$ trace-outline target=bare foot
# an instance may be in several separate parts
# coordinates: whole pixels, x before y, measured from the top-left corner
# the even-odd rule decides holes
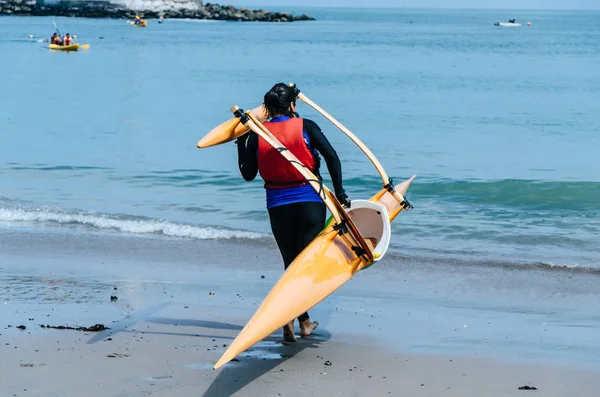
[[[294,322],[292,320],[290,323],[286,324],[283,328],[283,332],[284,340],[288,342],[296,342],[297,340],[294,333],[294,325],[293,327]]]
[[[314,329],[316,329],[319,323],[316,321],[312,322],[309,320],[305,320],[304,322],[300,323],[301,335],[303,337],[305,337],[311,334]]]

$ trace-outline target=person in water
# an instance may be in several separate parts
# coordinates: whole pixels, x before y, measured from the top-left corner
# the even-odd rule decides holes
[[[73,44],[73,41],[69,33],[67,33],[63,39],[63,45],[65,46],[69,46]]]
[[[55,31],[51,37],[50,43],[53,44],[58,45],[62,45],[62,41],[57,33]]]
[[[246,181],[253,181],[259,172],[266,188],[266,203],[272,232],[277,243],[286,269],[303,250],[324,228],[326,219],[326,207],[322,199],[296,169],[275,149],[255,133],[249,133],[236,140],[239,170]],[[319,153],[324,157],[330,175],[336,196],[342,205],[350,208],[351,202],[343,189],[341,164],[337,154],[317,124],[309,119],[300,118],[296,112],[296,90],[282,83],[278,83],[264,95],[264,106],[271,120],[264,123],[265,127],[308,168],[321,180]],[[308,336],[318,325],[317,321],[311,322],[309,314],[304,312],[298,319],[302,336]],[[283,328],[284,340],[291,342],[296,342],[293,320]]]

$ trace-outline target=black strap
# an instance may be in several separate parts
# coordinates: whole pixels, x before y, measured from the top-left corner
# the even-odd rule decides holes
[[[356,246],[352,246],[351,248],[355,253],[357,256],[358,257],[362,256],[367,254],[367,253],[363,248]]]
[[[301,91],[297,88],[296,84],[292,84],[288,86],[293,90],[294,94],[294,98],[298,98],[299,95]]]
[[[400,204],[402,206],[408,210],[408,209],[412,209],[414,208],[412,204],[405,198]]]
[[[395,190],[394,183],[393,185],[393,181],[390,177],[387,184],[383,186],[388,192],[393,193]]]
[[[340,236],[348,232],[348,229],[346,224],[346,220],[342,219],[343,220],[339,223],[333,226],[334,231],[338,231],[338,233]]]

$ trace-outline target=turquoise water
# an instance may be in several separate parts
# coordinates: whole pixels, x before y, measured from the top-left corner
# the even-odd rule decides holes
[[[275,82],[295,82],[305,94],[338,118],[370,147],[396,182],[418,174],[407,196],[416,208],[396,218],[391,248],[400,255],[424,258],[449,258],[475,264],[557,265],[586,270],[600,269],[600,155],[600,72],[600,12],[292,9],[317,17],[316,22],[284,24],[181,21],[151,22],[147,29],[134,29],[123,20],[54,19],[63,33],[77,34],[79,43],[90,43],[91,49],[74,53],[53,53],[35,40],[53,33],[52,18],[1,17],[0,55],[0,227],[23,225],[44,229],[56,227],[130,234],[137,233],[201,239],[266,238],[270,232],[261,181],[244,182],[237,169],[235,144],[200,150],[195,143],[211,128],[230,117],[230,106],[253,107],[262,102],[262,96]],[[330,124],[305,105],[299,105],[300,114],[319,122],[341,157],[346,189],[353,198],[367,198],[381,187],[374,169],[355,146]],[[533,26],[514,29],[495,28],[492,23],[513,18]]]

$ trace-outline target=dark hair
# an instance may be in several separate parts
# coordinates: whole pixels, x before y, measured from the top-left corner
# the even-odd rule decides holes
[[[293,113],[290,109],[290,104],[295,103],[296,99],[296,91],[291,87],[283,83],[277,83],[264,95],[264,105],[270,117],[273,117],[279,115],[286,115],[292,117]]]

